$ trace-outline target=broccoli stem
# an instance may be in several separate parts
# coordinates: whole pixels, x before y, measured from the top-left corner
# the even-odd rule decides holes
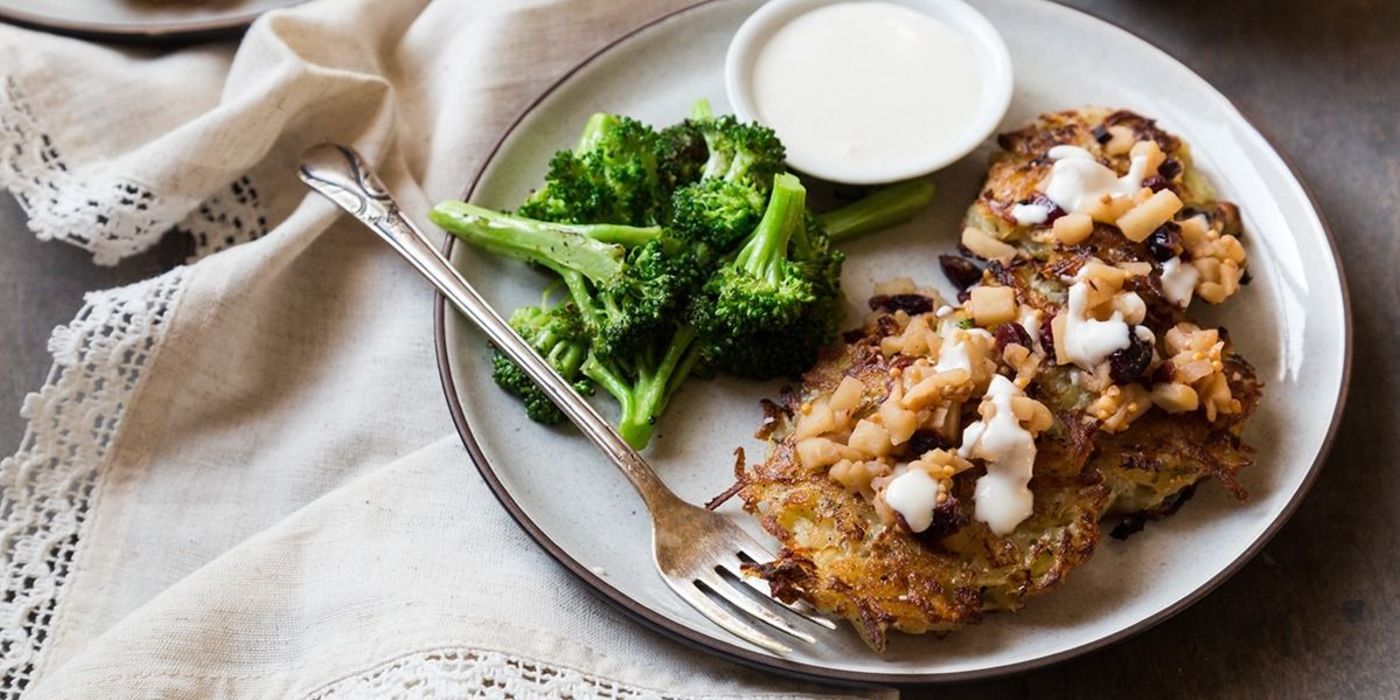
[[[833,244],[842,242],[910,220],[931,202],[935,188],[933,182],[925,177],[896,183],[879,189],[856,202],[818,216],[818,221],[829,237]]]
[[[624,246],[638,245],[660,237],[663,233],[661,227],[640,227],[606,224],[579,225],[545,222],[493,211],[460,201],[445,201],[435,206],[428,216],[434,223],[462,239],[498,254],[545,265],[558,271],[566,269],[578,271],[593,281],[608,280],[622,268],[625,255]]]
[[[627,373],[612,362],[601,361],[590,352],[582,367],[582,372],[618,400],[620,408],[618,423],[619,434],[634,448],[641,449],[648,444],[657,419],[664,411],[671,397],[690,373],[699,357],[694,330],[687,325],[683,325],[676,331],[659,363],[651,357],[639,357],[633,378],[629,381]]]
[[[799,230],[804,225],[806,190],[797,178],[789,173],[776,175],[768,206],[754,231],[740,249],[735,260],[735,267],[756,278],[762,279],[775,286],[781,283],[787,259],[788,245],[794,231]]]

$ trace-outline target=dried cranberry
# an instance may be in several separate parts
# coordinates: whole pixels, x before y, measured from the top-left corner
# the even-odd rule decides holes
[[[967,523],[968,519],[962,508],[958,498],[951,496],[935,507],[931,523],[924,531],[912,534],[923,545],[935,551],[946,552],[939,541],[944,538],[955,533]]]
[[[1249,285],[1252,281],[1252,276],[1249,270],[1247,269],[1243,271],[1243,272],[1239,281],[1240,285]]]
[[[1020,204],[1042,207],[1047,211],[1047,215],[1043,225],[1051,225],[1058,219],[1066,215],[1068,213],[1052,200],[1049,199],[1045,194],[1037,192],[1032,196],[1021,201]]]
[[[970,292],[970,288],[959,291],[957,295],[957,300],[960,304],[964,304],[969,301],[971,296]]]
[[[1030,335],[1020,323],[1012,322],[1005,322],[994,328],[994,337],[998,353],[1002,352],[1008,345],[1017,344],[1027,348],[1033,348],[1033,342]]]
[[[939,433],[929,429],[920,429],[915,431],[909,440],[910,449],[912,454],[917,457],[935,449],[947,449],[953,446]]]
[[[1170,221],[1165,223],[1149,235],[1145,243],[1149,253],[1160,262],[1164,262],[1175,257],[1182,251],[1182,242],[1179,225]]]
[[[1109,362],[1110,376],[1116,384],[1127,384],[1133,382],[1146,371],[1152,360],[1153,348],[1152,343],[1138,336],[1133,327],[1130,331],[1130,345],[1126,348],[1116,351],[1109,356]]]
[[[925,295],[909,293],[908,294],[886,295],[878,295],[871,298],[868,303],[872,311],[884,310],[891,312],[902,310],[909,314],[914,315],[931,312],[933,308],[933,300]]]
[[[982,271],[971,261],[963,257],[948,255],[939,255],[939,261],[940,265],[947,279],[959,290],[964,290],[980,281],[982,277]]]
[[[1107,143],[1112,140],[1112,135],[1104,125],[1100,125],[1093,128],[1091,132],[1096,142],[1102,145]]]
[[[1174,373],[1174,367],[1171,360],[1166,360],[1160,364],[1153,374],[1152,378],[1153,384],[1167,383],[1171,383]]]
[[[1148,188],[1155,193],[1168,188],[1169,185],[1167,179],[1159,175],[1154,175],[1146,178],[1142,181],[1142,185]]]
[[[1039,331],[1042,347],[1046,355],[1046,361],[1053,365],[1056,361],[1055,345],[1054,341],[1053,324],[1054,317],[1047,317],[1041,324]]]
[[[1179,160],[1168,158],[1161,163],[1158,168],[1158,175],[1168,180],[1174,180],[1182,171],[1182,166]]]

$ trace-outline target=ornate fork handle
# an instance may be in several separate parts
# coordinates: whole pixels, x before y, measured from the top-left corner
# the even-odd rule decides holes
[[[653,513],[683,503],[659,478],[641,456],[622,439],[615,429],[497,314],[415,225],[405,217],[384,184],[351,147],[324,143],[303,153],[300,178],[372,229],[432,283],[454,307],[485,332],[492,343],[526,372],[573,423],[623,471]]]

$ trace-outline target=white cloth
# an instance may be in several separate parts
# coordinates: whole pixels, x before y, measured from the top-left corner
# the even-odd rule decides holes
[[[554,77],[609,39],[687,0],[571,3],[323,0],[262,17],[242,41],[164,51],[109,47],[0,26],[0,185],[17,195],[37,235],[81,245],[105,264],[147,248],[172,228],[195,237],[196,252],[188,265],[131,287],[92,294],[75,322],[53,333],[54,374],[23,408],[31,426],[19,453],[0,464],[0,697],[181,697],[742,696],[822,691],[722,663],[642,629],[599,601],[533,545],[499,507],[470,464],[447,419],[433,359],[430,288],[380,242],[302,187],[293,175],[297,154],[323,139],[354,143],[377,167],[410,211],[425,212],[430,201],[456,195],[506,123]]]

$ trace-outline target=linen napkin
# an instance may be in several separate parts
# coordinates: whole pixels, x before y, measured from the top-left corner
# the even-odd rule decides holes
[[[93,293],[75,320],[52,335],[53,373],[22,409],[31,426],[18,453],[0,464],[0,697],[655,697],[779,697],[831,693],[729,665],[647,632],[605,605],[536,548],[500,508],[472,468],[446,417],[433,359],[429,287],[379,241],[301,186],[293,174],[299,153],[322,140],[352,143],[373,162],[410,212],[423,213],[435,199],[456,196],[507,122],[555,77],[607,41],[686,2],[442,2],[321,0],[263,16],[241,41],[163,50],[109,47],[0,25],[0,185],[17,196],[36,235],[84,247],[100,265],[140,252],[166,235],[190,235],[196,251],[187,265],[130,287]]]

